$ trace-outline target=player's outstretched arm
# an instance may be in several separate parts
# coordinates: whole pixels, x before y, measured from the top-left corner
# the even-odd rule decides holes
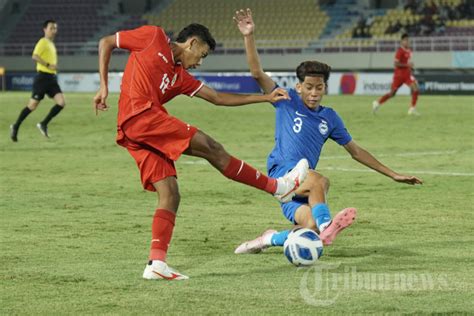
[[[352,158],[370,168],[393,179],[395,181],[405,183],[412,185],[418,184],[422,184],[424,182],[422,180],[414,176],[402,175],[397,173],[381,163],[377,159],[364,149],[357,145],[354,141],[351,141],[343,147],[351,154]]]
[[[253,21],[252,14],[250,8],[249,9],[236,11],[235,15],[233,18],[239,30],[244,37],[244,41],[246,52],[247,60],[252,75],[257,81],[264,93],[270,93],[274,89],[276,85],[274,81],[264,71],[261,65],[255,41],[254,34],[255,25]]]
[[[117,47],[115,39],[115,35],[111,35],[102,38],[99,43],[99,66],[100,82],[100,86],[99,90],[94,98],[94,108],[97,116],[99,110],[104,111],[108,110],[108,107],[106,103],[106,99],[108,95],[108,72],[109,64],[111,56],[113,49]]]
[[[266,102],[274,103],[285,99],[289,99],[288,92],[284,89],[280,88],[274,89],[271,93],[262,95],[236,94],[219,92],[205,85],[197,92],[196,96],[205,100],[213,104],[223,106],[237,106],[255,103]]]

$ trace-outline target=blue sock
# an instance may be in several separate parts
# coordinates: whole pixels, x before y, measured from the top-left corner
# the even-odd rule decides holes
[[[320,203],[312,207],[312,214],[318,228],[319,229],[321,224],[327,223],[327,222],[331,221],[331,217],[330,212],[328,206],[324,203]]]
[[[273,234],[271,238],[271,242],[272,246],[283,246],[284,243],[288,237],[290,230],[283,230],[285,231],[278,232]]]

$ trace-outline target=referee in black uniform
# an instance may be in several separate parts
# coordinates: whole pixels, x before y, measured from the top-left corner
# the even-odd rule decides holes
[[[46,20],[43,24],[44,37],[37,42],[32,55],[32,59],[36,61],[36,66],[37,74],[34,81],[32,95],[27,106],[21,112],[16,122],[10,126],[10,136],[13,142],[18,142],[18,131],[20,126],[23,121],[31,112],[35,110],[46,94],[51,98],[53,98],[56,104],[52,108],[46,117],[36,125],[40,132],[46,137],[48,137],[48,123],[64,108],[65,104],[64,96],[58,84],[56,75],[57,71],[57,54],[55,45],[53,41],[57,33],[57,23],[53,20]]]

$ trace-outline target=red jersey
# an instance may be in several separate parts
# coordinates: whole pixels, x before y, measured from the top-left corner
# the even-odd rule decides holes
[[[148,109],[153,105],[160,107],[162,111],[167,112],[163,105],[177,95],[184,94],[192,97],[204,84],[192,76],[179,63],[175,63],[171,48],[169,39],[161,27],[147,25],[131,30],[116,32],[116,46],[131,51],[130,55],[126,65],[121,84],[121,90],[119,102],[118,121],[119,127],[126,121]],[[119,139],[121,133],[119,128]]]
[[[410,49],[406,49],[402,47],[399,47],[395,55],[395,61],[397,61],[403,64],[407,64],[409,63],[412,56],[412,52]],[[411,74],[411,68],[409,67],[395,67],[395,71],[394,75],[397,76],[410,76]]]

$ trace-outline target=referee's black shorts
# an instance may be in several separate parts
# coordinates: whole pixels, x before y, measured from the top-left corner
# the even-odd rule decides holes
[[[42,100],[46,93],[51,99],[57,94],[62,92],[57,81],[57,75],[43,72],[38,72],[35,77],[33,85],[32,98],[38,101]]]

